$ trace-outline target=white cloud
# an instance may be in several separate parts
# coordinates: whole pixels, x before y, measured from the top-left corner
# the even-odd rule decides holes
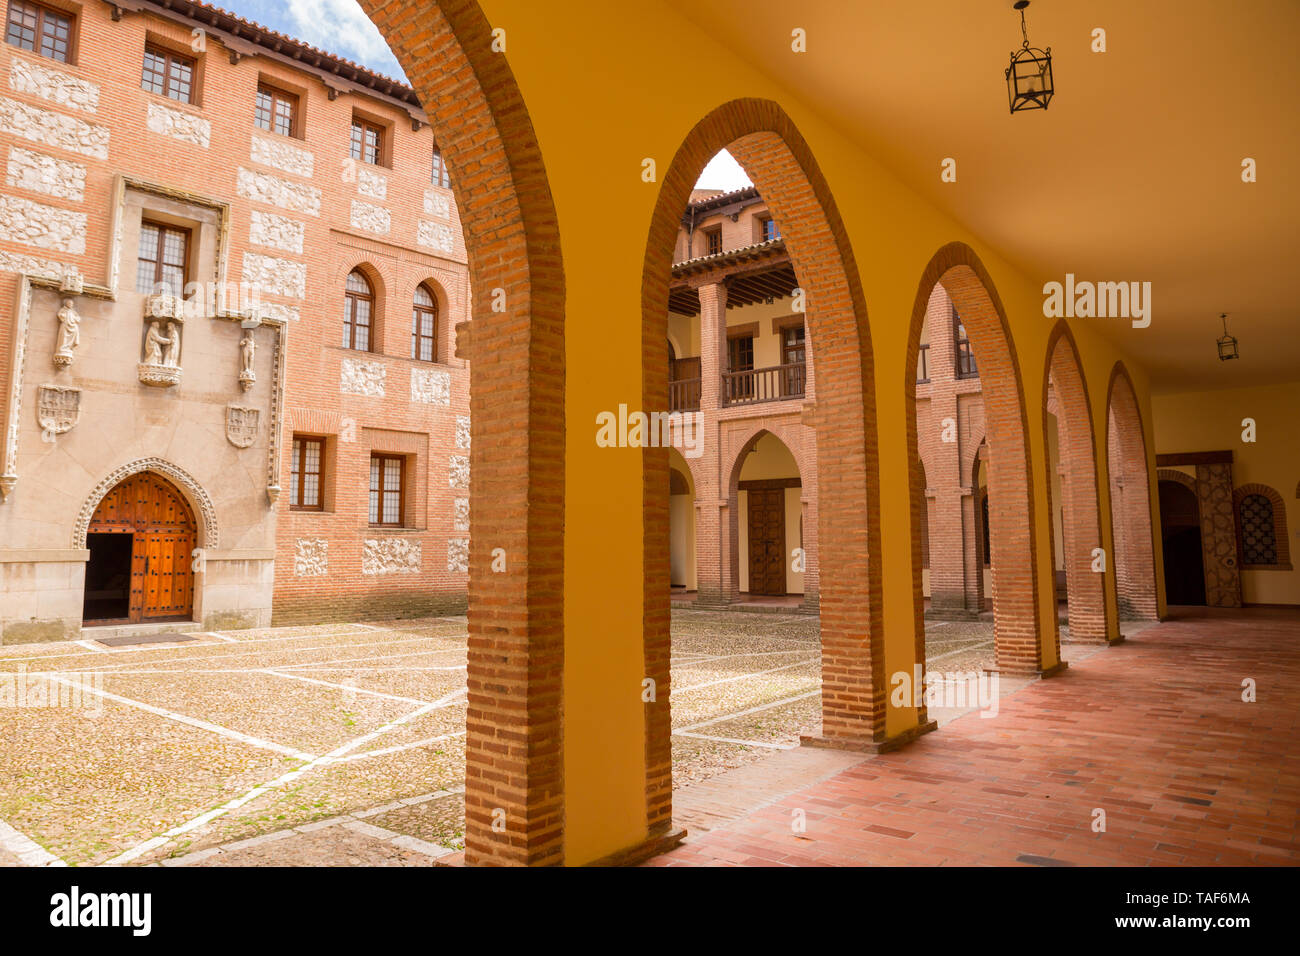
[[[293,35],[307,43],[326,51],[358,62],[377,72],[383,73],[404,81],[404,75],[385,40],[355,0],[286,0],[285,8],[293,24]]]
[[[696,184],[696,189],[716,189],[728,192],[753,185],[743,169],[725,149],[718,152],[704,168]]]

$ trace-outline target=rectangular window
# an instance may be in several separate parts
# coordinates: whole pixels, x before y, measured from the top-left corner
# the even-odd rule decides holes
[[[293,439],[291,472],[290,509],[305,510],[323,510],[324,458],[325,439],[321,438],[295,435]]]
[[[403,495],[405,464],[405,457],[372,453],[370,461],[369,524],[379,526],[402,526],[404,518]]]
[[[163,292],[182,297],[188,278],[188,252],[190,231],[185,228],[144,220],[141,224],[137,271],[137,292],[144,294]]]
[[[782,341],[782,364],[804,363],[806,358],[805,347],[805,327],[801,325],[784,328],[781,333]]]
[[[350,154],[353,159],[369,164],[380,165],[383,161],[382,151],[383,131],[380,127],[354,117],[351,130],[351,149]]]
[[[728,338],[729,370],[733,372],[753,370],[754,357],[754,339],[752,335],[746,335]]]
[[[704,230],[706,249],[705,254],[710,256],[719,254],[723,251],[722,242],[722,233],[720,228]]]
[[[265,84],[259,84],[256,95],[255,118],[255,125],[264,130],[287,136],[299,137],[297,118],[298,108],[298,97]]]
[[[961,319],[954,306],[952,311],[955,351],[955,373],[957,378],[968,378],[979,377],[974,355],[969,342],[967,332]]]
[[[141,85],[142,89],[185,103],[193,103],[195,60],[158,47],[147,46],[144,55]]]
[[[74,18],[70,15],[26,0],[11,0],[8,7],[5,42],[63,63],[70,62]]]
[[[769,216],[760,217],[759,224],[759,241],[764,242],[772,241],[780,238],[779,230],[774,219]]]
[[[433,153],[432,185],[450,189],[450,183],[449,174],[439,148],[435,147]]]

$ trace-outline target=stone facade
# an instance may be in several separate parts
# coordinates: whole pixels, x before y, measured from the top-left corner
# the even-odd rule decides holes
[[[232,57],[222,31],[207,23],[194,103],[182,103],[139,89],[139,64],[122,74],[122,57],[142,58],[146,38],[187,50],[195,22],[157,2],[115,18],[109,5],[81,5],[75,23],[78,63],[67,68],[35,53],[1,44],[0,147],[6,173],[0,196],[0,299],[20,305],[0,314],[0,416],[5,435],[0,455],[0,643],[80,637],[88,571],[96,566],[98,504],[120,480],[145,472],[177,491],[194,518],[191,618],[208,628],[263,626],[273,621],[456,612],[465,608],[466,562],[422,560],[468,547],[468,461],[451,484],[450,451],[468,446],[468,363],[454,356],[453,328],[468,318],[470,301],[464,243],[452,191],[429,186],[433,135],[414,93],[324,57],[320,74],[242,36]],[[137,265],[146,221],[187,228],[186,278],[197,291],[183,309],[153,302],[137,290]],[[367,530],[371,454],[401,455],[405,463],[405,527]],[[345,279],[352,268],[364,269],[376,286],[370,352],[340,349]],[[390,133],[385,168],[324,169],[317,157],[347,155],[353,109],[383,120]],[[292,138],[252,127],[252,90],[260,80],[300,91],[300,125]],[[296,434],[323,441],[322,496],[315,510],[293,500]],[[438,309],[434,362],[411,358],[412,297],[420,284],[435,291]],[[434,250],[418,238],[432,214],[450,233]],[[328,85],[334,63],[347,72],[347,93]],[[413,206],[380,206],[392,195],[416,196]],[[70,298],[76,318],[75,329],[58,318]]]

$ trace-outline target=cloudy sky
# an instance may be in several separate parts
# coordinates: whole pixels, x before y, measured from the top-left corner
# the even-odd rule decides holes
[[[302,40],[325,51],[354,61],[376,72],[404,81],[405,75],[382,37],[355,0],[213,0],[217,5],[237,15]],[[733,190],[751,184],[743,171],[724,150],[707,166],[697,184],[698,188]]]

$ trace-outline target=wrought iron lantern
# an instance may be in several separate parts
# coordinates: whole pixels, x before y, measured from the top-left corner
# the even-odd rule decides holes
[[[1221,361],[1233,360],[1239,358],[1239,354],[1237,349],[1238,341],[1235,337],[1228,335],[1226,328],[1226,314],[1221,314],[1221,318],[1224,334],[1217,341],[1218,356]]]
[[[1024,10],[1029,4],[1029,0],[1017,0],[1013,7],[1020,12],[1023,41],[1022,48],[1010,54],[1010,64],[1005,73],[1008,89],[1010,112],[1034,109],[1047,109],[1054,92],[1051,52],[1050,47],[1043,49],[1031,47],[1028,41]]]

